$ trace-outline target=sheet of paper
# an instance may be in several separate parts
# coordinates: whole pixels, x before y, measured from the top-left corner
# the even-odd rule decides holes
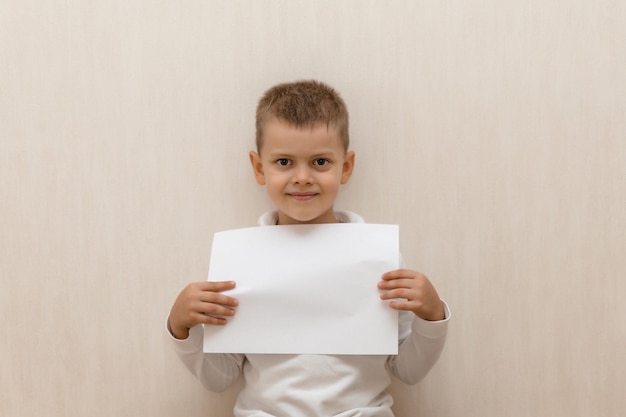
[[[399,231],[397,225],[363,224],[322,224],[307,225],[257,227],[219,232],[214,235],[208,281],[234,280],[237,284],[236,288],[224,293],[237,298],[239,302],[236,313],[225,326],[205,326],[204,352],[266,354],[397,354],[398,314],[379,298],[377,283],[384,272],[399,268]]]

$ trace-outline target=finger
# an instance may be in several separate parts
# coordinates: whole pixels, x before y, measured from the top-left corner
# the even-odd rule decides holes
[[[225,318],[221,317],[212,316],[203,314],[199,314],[196,319],[198,323],[204,324],[207,325],[218,325],[222,326],[226,324],[228,322]]]
[[[382,275],[382,279],[386,281],[387,280],[392,280],[404,275],[403,273],[404,269],[396,269],[398,270],[394,270],[386,272]]]
[[[194,310],[193,314],[197,319],[199,314],[202,321],[200,322],[206,323],[201,316],[213,317],[218,318],[224,319],[235,316],[236,311],[234,309],[218,305],[216,304],[204,303]]]
[[[389,271],[383,274],[381,278],[385,281],[393,280],[402,278],[406,278],[413,279],[423,274],[421,274],[415,271],[407,269],[396,269],[398,270]]]
[[[409,302],[405,301],[390,301],[388,306],[395,310],[404,311],[412,311],[416,308],[414,304],[414,303]]]
[[[189,328],[193,327],[198,324],[225,324],[226,319],[235,315],[235,310],[233,309],[215,304],[209,303],[196,302],[193,306],[191,306],[185,316],[180,322],[184,327]],[[175,324],[172,322],[172,328],[174,328]]]
[[[207,281],[202,283],[199,288],[200,290],[204,291],[221,292],[233,289],[235,288],[236,284],[234,281]]]
[[[380,294],[380,298],[383,300],[404,299],[409,300],[415,298],[415,292],[409,289],[403,288],[385,291]]]
[[[384,290],[388,290],[398,288],[412,288],[416,287],[415,279],[405,278],[399,278],[390,280],[382,281],[378,282],[378,288]]]
[[[232,297],[222,294],[214,292],[209,292],[208,291],[200,293],[199,298],[200,301],[206,303],[212,303],[221,305],[225,306],[234,307],[238,306],[238,301],[236,298]]]

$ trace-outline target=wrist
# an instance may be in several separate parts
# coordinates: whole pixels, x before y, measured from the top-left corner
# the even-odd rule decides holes
[[[445,320],[446,316],[445,315],[445,308],[443,303],[440,299],[439,303],[439,307],[436,309],[426,314],[422,315],[415,313],[416,315],[424,320],[429,321],[438,321]]]
[[[184,326],[178,326],[172,325],[172,324],[169,318],[167,323],[170,334],[175,338],[181,340],[187,339],[189,336],[189,328],[188,328]]]

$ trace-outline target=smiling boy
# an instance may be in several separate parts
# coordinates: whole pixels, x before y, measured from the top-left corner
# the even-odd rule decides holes
[[[264,123],[264,140],[261,153],[250,152],[251,161],[257,183],[265,186],[269,196],[277,210],[278,224],[323,223],[338,223],[333,210],[333,204],[339,192],[340,185],[346,183],[350,178],[354,164],[354,151],[346,152],[334,127],[319,123],[310,127],[295,129],[286,121],[273,117]]]
[[[168,320],[168,328],[177,353],[185,365],[211,391],[223,391],[243,373],[245,383],[235,405],[234,416],[393,416],[391,408],[393,400],[387,392],[391,374],[408,384],[415,384],[425,376],[437,360],[444,345],[449,317],[447,306],[439,297],[432,283],[421,273],[406,268],[384,273],[378,285],[382,300],[388,300],[390,307],[399,311],[399,342],[398,355],[387,356],[333,355],[277,355],[203,354],[202,325],[226,325],[226,318],[236,314],[238,300],[222,293],[235,287],[234,281],[192,283],[183,289],[172,306]],[[315,80],[276,85],[266,92],[257,105],[256,134],[257,151],[251,151],[249,156],[256,181],[265,188],[276,209],[261,216],[260,226],[349,222],[364,222],[356,213],[334,210],[334,203],[342,185],[348,182],[354,168],[355,154],[349,150],[348,111],[337,91]]]

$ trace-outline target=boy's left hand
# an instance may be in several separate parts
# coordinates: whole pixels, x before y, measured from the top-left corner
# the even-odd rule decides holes
[[[382,300],[394,300],[389,303],[391,308],[398,310],[411,311],[419,317],[425,320],[432,321],[443,320],[445,316],[443,303],[439,297],[435,288],[425,275],[415,271],[407,269],[397,269],[399,270],[390,271],[382,275],[382,280],[378,284],[378,288],[382,291],[380,296]]]

